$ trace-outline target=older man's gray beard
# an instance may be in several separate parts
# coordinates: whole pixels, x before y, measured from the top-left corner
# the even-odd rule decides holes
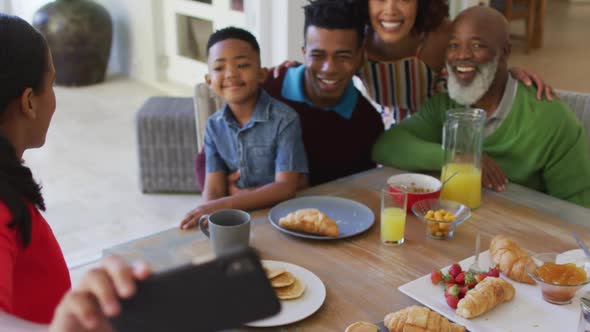
[[[450,98],[460,104],[467,106],[473,105],[483,97],[490,87],[495,77],[499,60],[499,56],[497,56],[492,60],[485,64],[477,66],[477,72],[472,82],[466,86],[462,85],[457,78],[455,73],[447,61],[446,66],[448,74],[448,91]]]

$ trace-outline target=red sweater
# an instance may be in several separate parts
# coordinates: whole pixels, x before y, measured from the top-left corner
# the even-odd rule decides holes
[[[308,159],[310,185],[315,185],[330,181],[376,167],[371,158],[372,146],[384,130],[384,126],[379,114],[371,104],[359,93],[358,99],[353,111],[351,119],[346,119],[333,111],[327,111],[313,107],[305,103],[293,101],[285,98],[281,95],[286,70],[282,70],[278,78],[274,78],[270,73],[263,87],[271,96],[292,107],[299,114],[304,144]]]
[[[65,293],[71,286],[69,273],[62,252],[54,235],[49,225],[37,209],[29,204],[32,221],[31,241],[28,246],[24,249],[20,232],[14,228],[7,227],[12,217],[10,212],[4,203],[0,202],[0,310],[32,322],[44,324],[50,323],[57,305]]]

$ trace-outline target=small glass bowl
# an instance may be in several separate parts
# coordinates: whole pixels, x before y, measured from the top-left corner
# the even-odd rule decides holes
[[[569,304],[578,290],[590,282],[590,261],[587,257],[570,254],[548,253],[543,253],[531,256],[532,260],[534,264],[529,264],[525,265],[525,270],[537,283],[540,286],[543,298],[547,302],[560,305],[565,304]],[[580,283],[571,285],[566,285],[548,282],[544,281],[537,276],[537,269],[547,262],[559,264],[573,263],[579,267],[583,267],[586,273],[586,280]]]
[[[419,218],[425,222],[426,226],[426,235],[431,238],[436,239],[449,239],[453,237],[455,229],[462,223],[471,217],[471,210],[463,204],[453,201],[434,199],[426,199],[428,200],[417,201],[412,207],[413,213]],[[441,209],[446,210],[454,215],[455,219],[454,221],[442,221],[427,219],[425,216],[429,210],[437,211]]]

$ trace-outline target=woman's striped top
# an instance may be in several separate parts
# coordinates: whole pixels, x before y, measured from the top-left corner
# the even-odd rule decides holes
[[[361,71],[361,77],[365,86],[367,97],[376,103],[387,128],[393,123],[399,122],[418,110],[427,99],[443,89],[445,85],[438,75],[416,56],[413,56],[392,62],[384,62],[366,61]]]

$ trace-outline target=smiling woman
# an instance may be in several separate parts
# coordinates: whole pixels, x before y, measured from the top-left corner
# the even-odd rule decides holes
[[[421,104],[427,99],[443,88],[444,82],[439,79],[444,62],[444,55],[450,27],[447,1],[443,0],[364,0],[368,8],[368,20],[369,24],[367,39],[367,59],[362,69],[362,77],[368,94],[380,107],[386,126],[402,120],[418,110]]]

